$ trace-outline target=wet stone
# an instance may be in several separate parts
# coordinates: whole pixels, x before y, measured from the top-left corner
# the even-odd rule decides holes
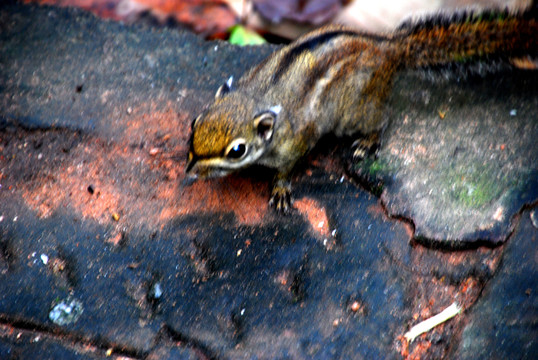
[[[129,252],[120,257],[104,242],[95,239],[104,237],[105,230],[94,224],[81,225],[77,218],[73,218],[68,211],[54,214],[46,220],[36,218],[17,201],[11,201],[11,205],[2,207],[3,213],[11,218],[20,213],[16,222],[4,223],[3,236],[9,238],[17,255],[12,269],[2,276],[0,283],[0,312],[8,319],[26,318],[29,322],[54,328],[55,324],[65,331],[81,332],[97,344],[103,336],[108,342],[121,344],[125,347],[139,351],[149,350],[160,328],[160,323],[155,320],[147,322],[140,310],[125,291],[124,286],[127,276],[131,272],[126,265],[134,260]],[[64,253],[68,252],[74,264],[78,280],[70,286],[65,281],[58,281],[54,269],[42,262],[38,254],[51,254],[57,252],[60,247]],[[4,195],[3,200],[9,200]]]
[[[191,348],[185,348],[172,345],[170,346],[160,345],[155,348],[147,355],[146,359],[149,360],[198,360],[203,357],[202,353],[195,350]]]
[[[470,312],[468,322],[463,331],[459,345],[450,356],[451,358],[466,359],[490,359],[492,354],[500,358],[533,359],[538,352],[538,270],[536,263],[538,256],[538,248],[535,244],[538,240],[538,231],[532,226],[529,211],[521,213],[521,222],[513,235],[507,243],[500,268],[494,279],[490,281],[484,290],[481,297]]]
[[[360,356],[385,357],[391,347],[408,313],[404,306],[406,286],[401,279],[401,269],[390,263],[383,247],[392,241],[406,242],[407,235],[404,227],[368,212],[368,208],[376,205],[376,199],[347,183],[332,182],[323,174],[318,173],[307,183],[300,183],[295,193],[298,198],[313,196],[327,209],[332,228],[340,229],[336,248],[328,251],[301,216],[275,217],[265,225],[256,227],[226,225],[234,222],[225,219],[215,222],[211,219],[191,219],[198,231],[193,241],[206,250],[194,258],[190,268],[195,269],[197,261],[207,261],[208,273],[195,284],[177,282],[176,278],[163,279],[163,287],[170,290],[163,306],[167,315],[167,324],[184,339],[195,339],[203,344],[218,357],[244,359],[260,356],[267,358],[292,357],[296,359],[325,358],[346,358]],[[179,238],[185,223],[175,222],[162,232],[162,236]],[[348,308],[350,299],[358,299],[366,310],[357,314]],[[203,225],[207,220],[212,226]]]
[[[97,352],[93,349],[89,349],[73,344],[66,343],[64,340],[51,338],[41,334],[28,331],[23,331],[0,327],[0,359],[34,359],[53,360],[57,359],[76,360],[95,360],[105,358],[105,351]]]

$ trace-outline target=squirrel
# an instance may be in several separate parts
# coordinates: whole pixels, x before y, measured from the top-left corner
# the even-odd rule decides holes
[[[220,177],[255,164],[277,169],[269,204],[281,212],[288,212],[292,206],[290,178],[296,162],[311,150],[322,136],[332,133],[338,136],[365,136],[356,153],[362,155],[361,148],[370,148],[378,144],[380,133],[385,123],[382,117],[382,108],[390,92],[396,72],[400,70],[460,66],[478,62],[508,62],[527,57],[535,59],[538,52],[538,25],[535,8],[522,14],[494,13],[460,14],[448,19],[438,15],[421,21],[404,25],[390,35],[365,34],[339,25],[329,25],[304,35],[294,42],[278,50],[248,72],[234,85],[232,77],[218,89],[213,103],[192,122],[186,173],[191,179]]]

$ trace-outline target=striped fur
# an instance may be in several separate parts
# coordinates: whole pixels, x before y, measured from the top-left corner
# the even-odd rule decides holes
[[[404,68],[432,68],[456,65],[467,66],[477,62],[511,61],[521,57],[538,55],[538,26],[534,9],[522,15],[499,14],[461,15],[450,18],[436,17],[412,24],[406,24],[393,34],[382,36],[363,34],[351,29],[336,25],[331,25],[307,34],[288,46],[282,48],[245,74],[229,92],[218,92],[215,102],[193,123],[188,172],[201,177],[219,176],[253,164],[259,164],[277,169],[277,174],[272,198],[278,209],[289,207],[289,177],[295,163],[313,147],[323,135],[333,132],[336,136],[375,133],[383,126],[380,109],[390,93],[395,73]],[[235,152],[229,157],[230,144],[239,144],[244,153],[241,157]]]

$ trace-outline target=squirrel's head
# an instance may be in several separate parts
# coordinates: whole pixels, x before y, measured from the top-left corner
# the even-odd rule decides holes
[[[216,93],[214,103],[193,121],[191,131],[190,146],[186,171],[193,178],[200,178],[219,177],[254,164],[265,152],[272,140],[276,118],[281,110],[280,106],[271,106],[264,110],[258,110],[259,103],[238,91],[231,91],[232,77],[227,83],[221,86]]]

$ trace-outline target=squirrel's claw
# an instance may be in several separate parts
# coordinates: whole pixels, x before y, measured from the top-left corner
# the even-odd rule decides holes
[[[273,188],[269,204],[272,207],[279,213],[287,214],[291,211],[292,207],[291,190],[289,183],[287,184],[276,184]]]
[[[379,137],[377,133],[373,133],[366,137],[355,140],[352,145],[352,155],[354,160],[360,161],[373,154],[375,158],[379,147]]]

